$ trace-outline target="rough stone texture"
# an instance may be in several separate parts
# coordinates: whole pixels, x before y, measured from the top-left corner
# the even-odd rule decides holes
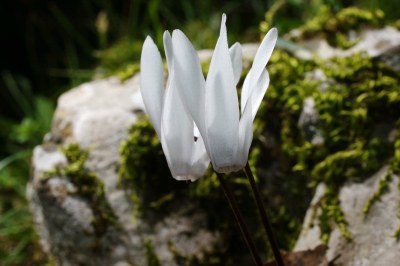
[[[118,150],[121,141],[127,137],[127,129],[137,120],[137,114],[143,112],[143,104],[139,91],[139,74],[121,84],[117,78],[93,81],[82,85],[67,92],[59,98],[51,132],[45,136],[44,144],[35,148],[32,163],[32,179],[27,186],[27,195],[33,217],[45,251],[51,254],[56,264],[65,266],[74,265],[147,265],[144,244],[150,239],[162,266],[176,265],[168,246],[170,240],[182,255],[196,255],[199,259],[221,242],[219,233],[209,231],[206,226],[206,214],[199,211],[193,211],[195,207],[188,202],[183,202],[175,212],[164,216],[155,223],[150,223],[145,220],[132,221],[133,204],[124,191],[118,187],[118,178],[117,174],[119,158]],[[329,243],[328,258],[331,259],[340,254],[339,262],[343,265],[395,265],[399,259],[399,246],[391,236],[395,230],[398,196],[396,189],[397,178],[392,182],[390,192],[372,207],[371,212],[364,220],[358,214],[369,196],[373,193],[382,172],[364,183],[347,185],[340,191],[340,199],[354,239],[351,243],[346,242],[335,228]],[[78,143],[81,147],[90,149],[90,155],[84,166],[97,174],[104,184],[106,198],[117,219],[117,224],[109,225],[101,236],[95,234],[92,222],[94,216],[90,204],[75,194],[77,188],[63,176],[52,177],[48,180],[43,178],[44,174],[55,167],[66,163],[66,157],[57,149],[70,143]],[[374,33],[386,40],[379,43],[366,32],[363,40],[349,52],[333,51],[338,55],[348,55],[362,49],[370,50],[369,45],[375,49],[371,55],[384,58],[390,49],[396,49],[400,43],[399,32],[389,27]],[[311,249],[319,245],[319,231],[315,213],[318,214],[318,202],[324,190],[321,184],[307,213],[302,234],[296,246],[296,250]],[[310,126],[315,129],[318,117],[311,100],[304,102],[304,111],[299,126]],[[243,55],[245,62],[251,62],[258,46],[253,44],[243,45]],[[324,46],[322,40],[315,50],[320,55],[333,56],[331,48],[325,50],[318,48]],[[213,55],[211,50],[199,52],[202,61],[207,60]],[[319,79],[325,78],[317,71],[309,74]],[[317,131],[313,130],[310,135],[310,141],[315,138]],[[304,52],[310,56],[310,50],[300,50],[296,52]]]
[[[327,41],[319,38],[312,39],[305,41],[300,44],[305,49],[297,49],[295,52],[296,56],[305,59],[310,59],[315,54],[324,59],[335,57],[344,57],[349,56],[355,53],[363,51],[367,53],[370,57],[375,57],[397,48],[400,43],[400,31],[392,27],[388,26],[382,29],[367,29],[358,33],[352,33],[358,35],[354,37],[361,39],[358,43],[352,47],[344,50],[330,46]],[[295,36],[295,32],[290,34]]]
[[[400,197],[397,186],[399,181],[398,176],[393,176],[388,192],[382,196],[380,200],[373,204],[369,212],[365,217],[362,213],[362,210],[368,200],[377,189],[379,181],[386,173],[388,167],[384,167],[363,183],[355,184],[346,184],[340,191],[339,196],[342,208],[348,224],[349,229],[352,235],[352,240],[348,241],[341,235],[337,227],[332,232],[328,245],[327,257],[329,261],[335,259],[335,265],[358,266],[393,265],[397,265],[400,260],[400,244],[393,236],[399,222],[397,216]],[[322,183],[317,189],[315,195],[307,212],[303,225],[303,229],[295,247],[295,251],[305,250],[314,248],[321,244],[320,237],[320,232],[318,224],[318,215],[320,211],[318,204],[325,192],[325,188]]]
[[[306,140],[311,142],[312,144],[317,145],[323,144],[324,140],[321,132],[318,126],[319,120],[319,116],[318,112],[315,107],[315,100],[311,97],[309,97],[304,100],[302,112],[301,112],[298,123],[299,128],[302,130]]]
[[[119,188],[117,171],[119,159],[118,149],[122,140],[127,138],[129,127],[136,121],[138,112],[143,112],[143,105],[139,90],[139,74],[122,84],[115,78],[99,80],[84,84],[63,94],[59,99],[57,109],[54,116],[52,130],[45,138],[43,145],[35,148],[33,158],[33,177],[27,188],[27,195],[38,233],[44,250],[52,255],[57,265],[147,265],[144,244],[150,240],[162,265],[176,265],[168,246],[171,241],[182,255],[195,255],[200,258],[207,252],[211,252],[214,245],[220,238],[218,233],[206,230],[206,215],[199,211],[194,212],[191,203],[183,203],[175,212],[165,216],[155,223],[150,224],[145,220],[133,221],[133,204],[124,191]],[[106,198],[117,219],[117,224],[109,224],[102,235],[96,235],[92,222],[95,219],[90,204],[75,193],[77,189],[69,180],[61,176],[52,177],[48,180],[43,177],[45,173],[57,166],[66,164],[66,158],[58,149],[70,143],[78,143],[83,149],[90,149],[90,155],[84,166],[97,174],[104,184]]]
[[[196,256],[200,260],[214,249],[221,241],[220,233],[208,231],[206,222],[207,218],[204,212],[199,211],[189,202],[181,203],[174,213],[164,216],[156,224],[143,220],[133,221],[133,204],[124,190],[118,187],[118,170],[120,142],[128,137],[128,128],[136,122],[138,114],[145,110],[139,90],[140,73],[123,83],[114,77],[103,80],[97,80],[83,84],[61,95],[54,115],[51,132],[45,136],[43,145],[35,147],[32,160],[32,178],[27,187],[27,196],[42,246],[52,257],[57,265],[69,266],[76,265],[147,265],[145,243],[150,240],[161,265],[171,266],[176,265],[168,245],[172,243],[181,256]],[[90,150],[90,155],[84,166],[96,174],[104,184],[105,194],[107,201],[118,220],[116,225],[108,225],[105,233],[100,236],[96,235],[92,222],[95,218],[89,202],[76,195],[77,188],[63,176],[51,177],[48,181],[44,176],[50,170],[67,163],[65,156],[58,149],[72,143],[77,143],[81,148]],[[259,45],[246,43],[243,47],[243,58],[248,61],[252,60]],[[211,60],[212,50],[204,50],[199,52],[200,61]]]

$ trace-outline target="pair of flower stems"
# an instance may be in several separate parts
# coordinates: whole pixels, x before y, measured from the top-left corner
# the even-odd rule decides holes
[[[262,266],[264,265],[254,243],[253,239],[241,213],[238,206],[236,201],[229,186],[224,177],[222,173],[216,173],[225,195],[233,212],[240,229],[243,237],[251,253],[252,257],[254,261],[257,266]],[[261,194],[258,188],[249,164],[247,163],[244,169],[244,171],[248,179],[251,186],[252,190],[260,216],[272,250],[275,258],[276,264],[279,266],[284,266],[283,260],[281,255],[279,249],[277,242],[274,236],[273,231],[268,218],[261,196]]]

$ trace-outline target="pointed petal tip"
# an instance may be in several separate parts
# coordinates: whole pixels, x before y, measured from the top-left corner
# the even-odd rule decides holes
[[[229,48],[234,49],[239,49],[240,48],[241,50],[241,44],[238,42],[236,42]]]
[[[182,35],[186,36],[185,35],[181,30],[177,29],[175,29],[174,31],[173,29],[172,36],[176,35],[180,36],[179,35],[183,36]]]
[[[226,36],[226,23],[227,17],[225,13],[223,13],[222,16],[220,28],[220,35],[223,31]]]
[[[267,38],[267,35],[269,39],[270,37],[272,41],[273,39],[276,43],[276,41],[278,37],[278,32],[277,28],[273,27],[275,28],[271,28],[268,32],[264,38]]]
[[[147,64],[144,59],[145,58],[151,57],[159,53],[158,49],[152,38],[149,36],[147,36],[144,42],[142,47],[141,58],[141,64],[143,64],[143,63]]]
[[[170,44],[172,40],[171,35],[169,31],[165,31],[163,35],[164,48],[165,46]]]
[[[164,32],[163,37],[164,39],[168,37],[169,36],[170,38],[171,35],[169,31],[167,30],[165,31]]]
[[[186,42],[191,43],[187,36],[180,30],[179,29],[175,29],[172,33],[172,42],[174,43],[179,42],[179,43],[183,41]]]
[[[152,38],[148,35],[145,40],[144,43],[145,44],[154,44],[154,42]]]

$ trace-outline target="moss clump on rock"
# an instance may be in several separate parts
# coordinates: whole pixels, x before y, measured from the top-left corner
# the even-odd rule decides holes
[[[395,155],[395,143],[388,138],[389,131],[395,128],[396,120],[400,115],[399,73],[392,70],[385,65],[362,54],[357,54],[347,58],[335,58],[328,60],[315,59],[307,61],[303,61],[282,50],[276,50],[271,58],[268,68],[271,79],[270,87],[262,103],[254,124],[254,140],[249,160],[257,176],[272,217],[273,226],[277,231],[277,237],[283,249],[291,249],[296,241],[305,212],[311,199],[313,190],[319,182],[325,183],[328,189],[320,205],[322,211],[319,217],[323,241],[328,242],[332,224],[336,224],[346,238],[351,237],[338,197],[339,188],[349,181],[359,182],[364,180],[384,165],[389,163]],[[215,176],[210,172],[198,181],[190,184],[174,181],[171,177],[158,139],[148,120],[143,119],[132,127],[130,137],[121,147],[121,180],[129,187],[133,188],[133,195],[141,200],[142,204],[153,202],[173,204],[176,200],[184,200],[194,202],[209,214],[209,224],[212,228],[224,231],[234,230],[234,224],[228,222],[232,217],[220,190]],[[319,129],[324,140],[323,144],[313,143],[306,139],[298,124],[304,101],[307,97],[313,97],[319,117]],[[254,228],[260,228],[247,183],[242,172],[230,176],[230,180],[246,214]],[[263,241],[262,230],[253,232],[259,242]],[[322,78],[314,78],[315,70],[322,71]],[[152,195],[150,201],[144,200],[143,193]],[[163,189],[162,193],[157,192],[159,187]]]
[[[145,250],[145,254],[147,261],[147,265],[150,266],[160,266],[160,263],[156,253],[155,252],[153,244],[151,240],[146,240],[144,246]]]
[[[93,211],[94,219],[92,223],[96,236],[102,236],[110,225],[117,225],[117,219],[107,201],[105,195],[103,182],[97,177],[95,173],[85,168],[85,163],[89,156],[89,151],[81,149],[78,144],[70,144],[67,146],[60,149],[65,155],[67,160],[67,164],[62,166],[58,166],[54,169],[46,173],[46,177],[45,181],[54,176],[67,178],[76,188],[75,194],[87,201]]]
[[[136,207],[134,221],[139,217],[144,217],[148,223],[155,223],[161,220],[164,216],[175,212],[184,205],[190,208],[189,212],[207,212],[207,228],[212,231],[217,230],[221,232],[226,242],[226,247],[233,256],[223,256],[220,248],[215,250],[205,251],[208,255],[199,257],[195,254],[187,256],[180,254],[171,242],[170,251],[176,261],[185,265],[238,265],[234,262],[242,259],[245,247],[241,240],[240,234],[236,233],[234,219],[215,175],[209,170],[204,177],[194,183],[177,181],[172,178],[158,138],[149,120],[143,118],[131,127],[128,139],[123,142],[120,149],[121,159],[120,172],[120,183],[128,192]],[[230,180],[236,193],[243,195],[249,195],[248,185],[243,185],[244,175],[239,176],[231,176]],[[240,200],[242,206],[246,206],[250,224],[257,224],[258,220],[249,208],[254,208],[251,197],[244,197]],[[259,242],[261,242],[261,232],[257,232]],[[258,224],[252,228],[259,228]]]
[[[388,136],[398,127],[400,112],[400,74],[376,59],[369,58],[366,54],[357,54],[344,58],[302,60],[279,48],[273,54],[268,65],[271,83],[254,122],[254,138],[249,160],[264,196],[280,246],[288,251],[293,247],[300,231],[304,215],[317,184],[325,183],[328,189],[320,203],[321,213],[319,217],[322,240],[327,243],[333,225],[337,226],[345,238],[351,238],[338,196],[340,188],[347,182],[361,182],[387,164],[393,173],[399,172],[398,143]],[[228,235],[236,230],[218,183],[211,170],[202,178],[194,183],[175,182],[171,177],[158,139],[148,120],[143,119],[131,128],[129,137],[121,146],[121,164],[120,173],[122,185],[131,189],[134,200],[143,208],[154,206],[163,210],[179,201],[191,201],[208,214],[210,228],[226,233],[227,243],[233,243],[232,239],[243,241],[237,236]],[[379,26],[384,16],[379,12],[373,13],[352,8],[341,11],[332,18],[325,17],[316,27],[307,26],[310,36],[317,32],[328,38],[332,31],[344,32],[351,28],[357,28],[369,23]],[[252,228],[259,228],[253,232],[258,244],[264,244],[263,235],[247,183],[242,173],[230,174],[229,179]],[[314,99],[322,142],[312,142],[297,124],[306,98]],[[369,210],[385,191],[384,183],[366,204]],[[227,245],[226,254],[242,254],[235,245]],[[235,255],[220,263],[233,263]],[[249,66],[245,68],[241,84]],[[144,215],[139,210],[136,215]]]
[[[326,92],[320,92],[314,95],[321,120],[321,127],[325,141],[322,156],[315,158],[319,161],[313,168],[311,172],[314,181],[324,182],[332,189],[336,191],[347,181],[362,181],[384,165],[389,164],[393,157],[396,148],[394,143],[388,136],[396,127],[396,120],[400,115],[399,73],[394,71],[378,61],[373,60],[362,54],[357,54],[351,57],[332,59],[330,62],[320,65],[329,80],[330,77],[335,81]],[[369,209],[385,190],[387,182],[383,181],[382,185],[367,204]],[[342,230],[345,236],[347,231]],[[343,228],[339,223],[339,228]],[[332,202],[336,202],[333,198]]]
[[[350,237],[337,195],[341,186],[348,181],[362,181],[384,165],[389,163],[396,149],[394,144],[387,136],[396,126],[396,120],[400,115],[399,73],[389,68],[385,65],[362,54],[356,54],[350,57],[325,60],[315,59],[310,62],[297,60],[289,55],[283,56],[276,52],[271,59],[270,69],[271,85],[255,123],[256,127],[254,146],[257,150],[256,168],[260,172],[269,173],[271,179],[276,180],[276,184],[269,184],[268,195],[274,195],[278,205],[288,206],[287,210],[293,215],[290,205],[294,202],[299,205],[302,200],[310,201],[308,186],[313,189],[320,181],[327,185],[328,191],[321,203],[322,213],[320,221],[323,240],[328,241],[332,222],[338,226],[345,237]],[[318,126],[324,139],[323,145],[310,143],[304,136],[297,124],[305,97],[313,97],[319,118]],[[307,80],[307,76],[314,73],[316,68],[323,71],[320,80]],[[288,67],[284,70],[279,67],[280,64]],[[315,69],[309,73],[310,67]],[[276,145],[270,144],[272,139]]]
[[[384,26],[384,13],[380,10],[371,11],[362,9],[355,7],[350,7],[342,9],[334,13],[329,6],[321,6],[319,15],[310,20],[305,24],[297,29],[296,30],[296,34],[291,37],[295,41],[309,39],[318,36],[326,40],[331,46],[343,48],[349,48],[357,43],[358,39],[354,38],[349,38],[349,32],[359,30],[364,27],[380,28]],[[263,25],[268,22],[268,17],[266,16],[266,22],[262,23],[260,28],[266,32],[267,28]]]
[[[156,209],[165,210],[164,207],[180,193],[180,189],[176,187],[170,176],[168,168],[161,146],[160,142],[148,120],[144,119],[140,119],[130,130],[130,135],[120,146],[121,163],[119,169],[120,185],[131,190],[131,198],[134,203],[134,221],[142,210],[151,209]],[[185,185],[180,183],[180,187]]]

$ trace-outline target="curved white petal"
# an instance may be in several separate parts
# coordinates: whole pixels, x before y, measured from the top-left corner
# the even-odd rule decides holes
[[[233,163],[237,157],[238,144],[239,138],[238,134],[239,124],[239,108],[237,94],[235,85],[233,69],[228,47],[226,28],[225,24],[226,18],[225,13],[222,18],[220,36],[217,42],[215,50],[212,57],[206,83],[206,108],[205,106],[206,117],[207,135],[209,148],[209,152],[215,171],[225,172],[225,168],[234,167]]]
[[[143,45],[141,57],[140,89],[143,100],[146,110],[155,129],[158,135],[160,136],[161,128],[161,117],[163,101],[164,88],[163,84],[164,76],[162,61],[161,56],[158,50],[151,37],[147,37]]]
[[[240,163],[237,163],[243,167],[247,164],[249,150],[252,142],[253,136],[253,129],[252,108],[252,104],[250,100],[248,104],[247,104],[245,109],[240,120],[239,127],[239,140],[240,146],[239,150],[240,150],[238,154],[239,158],[238,160],[239,162]]]
[[[175,180],[180,180],[187,181],[189,180],[193,182],[204,176],[210,162],[210,160],[205,148],[205,146],[203,140],[201,136],[199,136],[196,142],[193,142],[192,151],[192,156],[190,166],[190,171],[188,174],[184,175],[174,175]]]
[[[206,136],[205,123],[205,82],[198,56],[192,45],[185,35],[180,30],[175,30],[172,35],[172,40],[174,59],[174,68],[176,85],[182,100],[183,104],[188,111],[198,127],[200,132],[204,137]]]
[[[253,134],[253,122],[256,114],[264,96],[268,88],[269,83],[270,79],[267,70],[264,70],[259,81],[254,88],[248,98],[248,100],[242,110],[242,116],[240,120],[239,127],[239,134],[240,150],[239,154],[240,158],[239,160],[241,165],[245,166],[246,162],[247,162],[249,150],[252,142]]]
[[[187,175],[192,172],[190,168],[191,164],[192,152],[194,140],[193,139],[193,129],[194,125],[192,120],[185,110],[178,93],[174,85],[174,74],[173,71],[170,75],[170,86],[166,89],[162,117],[161,126],[162,144],[171,172],[174,177]]]
[[[251,91],[250,90],[250,80],[252,69],[250,69],[244,81],[241,92],[241,103],[240,101],[241,112],[242,116],[244,113],[245,107]]]
[[[242,51],[240,43],[236,42],[229,50],[229,53],[231,58],[234,74],[235,82],[235,84],[236,86],[239,81],[241,76],[242,68]]]
[[[193,143],[192,158],[191,163],[191,170],[192,174],[191,177],[191,181],[195,181],[196,180],[204,175],[207,169],[210,162],[210,160],[205,147],[204,142],[201,136],[199,136],[196,141],[196,142]]]
[[[171,36],[169,32],[170,31],[165,31],[163,37],[164,48],[165,52],[168,69],[169,72],[172,72],[173,68],[173,55],[172,40]]]
[[[277,40],[278,32],[276,28],[272,28],[267,34],[264,38],[259,47],[255,56],[251,69],[246,77],[245,82],[242,89],[241,96],[241,102],[242,112],[243,114],[244,107],[253,88],[257,83],[261,77],[262,74],[269,60]]]
[[[252,120],[253,121],[264,96],[269,86],[270,78],[269,79],[269,74],[267,70],[264,70],[256,85],[254,87],[249,98],[250,101],[251,99]],[[249,101],[246,103],[249,104]]]
[[[251,69],[252,67],[252,74],[250,82],[251,86],[254,86],[258,81],[270,58],[274,48],[277,40],[278,32],[276,28],[272,28],[267,34],[264,38],[259,47],[256,54]]]
[[[173,52],[171,35],[170,35],[169,31],[165,31],[163,37],[163,41],[166,58],[168,69],[168,77],[166,86],[167,88],[171,86],[170,81],[171,83],[171,74],[174,70],[173,69]]]

